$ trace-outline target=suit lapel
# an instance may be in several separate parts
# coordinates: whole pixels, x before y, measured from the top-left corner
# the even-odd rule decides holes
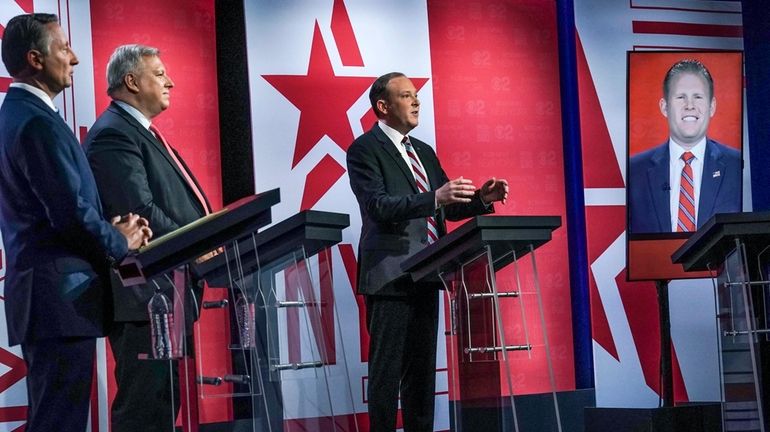
[[[654,215],[658,222],[658,229],[662,232],[667,232],[671,230],[670,198],[670,194],[676,192],[671,190],[669,178],[669,158],[668,145],[659,146],[659,147],[651,159],[652,165],[647,171],[648,185],[650,195],[654,210],[656,214]]]
[[[122,118],[137,131],[139,135],[161,154],[168,164],[181,179],[191,197],[193,202],[198,203],[199,201],[195,193],[191,188],[186,179],[184,174],[169,152],[160,140],[150,131],[144,127],[132,116],[119,106],[113,102],[107,109]],[[185,168],[198,189],[202,192],[202,189],[186,165]],[[208,210],[211,211],[211,207],[204,193],[203,197]],[[201,208],[202,216],[206,210]],[[181,159],[177,156],[180,160],[180,164],[184,164]]]
[[[706,151],[704,157],[704,164],[701,181],[701,185],[700,198],[698,210],[698,215],[705,215],[712,214],[716,199],[726,168],[724,163],[721,159],[721,152],[711,140],[707,140]],[[699,217],[697,222],[699,227],[704,221]]]
[[[396,165],[404,176],[407,182],[416,194],[418,191],[414,178],[414,176],[411,170],[406,164],[403,158],[390,139],[380,128],[376,123],[372,129],[372,133],[379,142],[385,152],[390,155]]]
[[[122,118],[135,129],[137,133],[143,137],[147,142],[161,154],[170,166],[183,181],[186,185],[187,183],[182,172],[171,156],[166,148],[152,132],[145,128],[132,116],[116,104],[113,102],[108,109],[115,114]]]

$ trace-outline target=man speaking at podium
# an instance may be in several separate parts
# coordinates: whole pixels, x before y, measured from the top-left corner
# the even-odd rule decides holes
[[[152,121],[169,106],[170,89],[175,85],[167,72],[156,48],[139,45],[123,45],[114,51],[107,65],[108,93],[112,102],[96,121],[88,134],[85,145],[89,160],[95,176],[106,214],[121,214],[129,210],[148,219],[157,238],[210,213],[210,206],[193,174]],[[172,397],[169,373],[176,382],[176,367],[169,368],[169,362],[138,360],[137,355],[150,352],[151,342],[148,306],[156,282],[169,298],[173,298],[173,286],[161,276],[152,283],[130,287],[115,286],[115,328],[108,336],[116,362],[115,373],[118,389],[111,411],[112,431],[171,431],[179,408],[179,394],[175,383]],[[198,311],[187,308],[188,315]],[[188,297],[196,292],[187,292]]]
[[[404,259],[446,234],[445,220],[455,220],[493,212],[492,202],[506,200],[508,192],[507,180],[491,178],[477,191],[471,180],[460,177],[450,181],[443,170],[433,149],[423,142],[407,134],[418,125],[420,103],[415,86],[404,74],[394,72],[379,77],[372,86],[369,97],[378,121],[370,130],[355,140],[347,152],[347,164],[351,186],[359,204],[362,220],[362,231],[359,245],[357,291],[366,297],[367,326],[370,336],[368,394],[368,410],[371,431],[395,431],[399,391],[405,432],[433,432],[438,311],[438,286],[434,284],[414,284],[408,275],[401,272],[400,265]]]

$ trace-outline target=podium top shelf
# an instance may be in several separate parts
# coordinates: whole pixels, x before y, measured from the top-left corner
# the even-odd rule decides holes
[[[672,254],[672,262],[682,264],[685,271],[702,271],[717,268],[736,246],[735,240],[739,239],[745,243],[756,243],[764,245],[770,244],[770,212],[746,212],[742,213],[722,213],[716,214],[710,219],[678,249]]]
[[[223,244],[250,233],[271,222],[271,207],[281,201],[279,189],[274,189],[247,197],[228,205],[218,212],[193,222],[150,242],[147,246],[141,248],[131,261],[135,260],[144,276],[151,277],[183,265],[216,248]],[[123,271],[123,267],[133,267],[134,264],[121,265],[119,271]]]
[[[285,264],[286,258],[301,249],[309,258],[322,250],[340,242],[342,238],[342,230],[350,225],[349,214],[310,210],[304,210],[254,235],[243,238],[238,241],[237,256],[235,250],[230,250],[227,257],[222,253],[196,266],[194,271],[212,286],[225,286],[228,278],[228,265],[234,269],[236,261],[244,274],[258,270],[265,272]]]
[[[453,270],[460,264],[472,258],[488,245],[491,251],[495,272],[514,260],[514,254],[517,259],[526,255],[529,251],[542,245],[550,240],[552,231],[561,226],[561,216],[476,216],[437,241],[404,260],[400,266],[403,271],[411,274],[413,280],[436,280],[439,273]]]

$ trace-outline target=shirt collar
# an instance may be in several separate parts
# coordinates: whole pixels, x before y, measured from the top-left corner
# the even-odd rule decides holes
[[[389,126],[384,122],[382,120],[378,120],[378,123],[381,129],[395,145],[399,146],[403,140],[406,135],[401,134],[401,133]]]
[[[19,88],[27,91],[31,93],[40,99],[49,107],[54,111],[58,113],[58,110],[49,96],[49,95],[39,88],[25,83],[15,82],[11,83],[9,87],[14,88]]]
[[[699,161],[703,161],[705,156],[706,139],[705,137],[695,145],[691,149],[687,150],[674,141],[671,137],[669,143],[670,160],[672,161],[681,159],[682,154],[687,151],[691,152],[695,156],[695,160]]]
[[[151,125],[151,121],[146,117],[137,109],[131,105],[123,101],[119,100],[113,100],[116,104],[122,108],[130,115],[142,125],[145,129],[149,130]]]

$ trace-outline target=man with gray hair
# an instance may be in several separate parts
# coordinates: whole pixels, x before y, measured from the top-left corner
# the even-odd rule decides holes
[[[129,210],[148,219],[156,236],[162,236],[209,213],[210,206],[192,172],[152,122],[158,115],[169,107],[170,90],[175,85],[166,71],[158,49],[140,45],[123,45],[114,50],[107,67],[108,93],[113,102],[96,121],[88,134],[84,145],[93,171],[106,215],[122,214]],[[179,396],[175,366],[169,367],[169,362],[138,360],[138,354],[150,353],[151,343],[148,304],[157,284],[169,298],[173,298],[173,288],[167,280],[159,277],[147,285],[124,287],[114,280],[115,327],[108,336],[116,362],[115,375],[118,389],[111,411],[112,431],[172,431],[179,407]],[[198,311],[192,308],[188,315]],[[170,378],[176,382],[170,386]]]

